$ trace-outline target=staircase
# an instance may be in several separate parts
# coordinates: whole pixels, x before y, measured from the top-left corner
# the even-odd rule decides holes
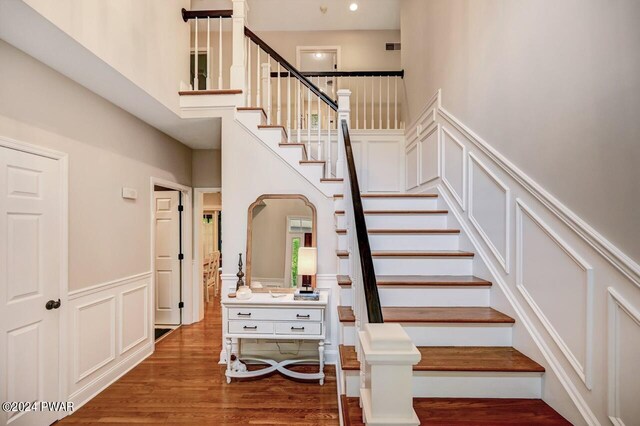
[[[448,211],[442,207],[436,194],[361,194],[385,323],[400,323],[420,352],[421,360],[413,369],[414,409],[423,424],[532,424],[557,425],[569,423],[540,399],[544,367],[512,347],[512,328],[514,319],[490,307],[491,282],[473,275],[473,253],[459,249],[460,230],[448,227]],[[356,352],[355,317],[351,304],[353,299],[351,277],[340,274],[338,281],[341,288],[339,314],[342,342],[340,346],[341,405],[345,425],[363,425],[362,410],[359,404],[361,366]],[[342,221],[344,216],[343,195],[335,195],[339,271],[347,271],[350,253],[346,250],[347,231]]]
[[[340,323],[338,376],[342,419],[345,425],[377,424],[490,424],[565,425],[570,423],[541,400],[545,368],[512,346],[512,329],[515,319],[490,307],[492,282],[474,275],[474,252],[466,250],[461,230],[450,227],[448,206],[435,194],[361,194],[350,137],[350,90],[337,90],[337,102],[321,89],[319,74],[315,85],[243,24],[243,19],[234,20],[233,48],[239,59],[232,67],[232,81],[241,82],[244,91],[229,94],[227,90],[186,91],[181,93],[187,112],[196,117],[203,112],[204,103],[188,99],[211,95],[236,96],[222,103],[235,106],[235,120],[328,197],[334,197],[336,230],[339,295],[338,318]],[[313,104],[317,113],[317,137],[312,141],[311,114]],[[198,16],[222,18],[229,14],[203,10]],[[372,107],[369,124],[377,123],[382,130],[383,116],[381,108],[376,122]],[[337,137],[337,153],[332,156],[332,137]],[[387,129],[390,124],[390,105],[387,101]],[[364,103],[364,125],[368,115]],[[192,87],[199,87],[197,76]],[[255,53],[253,69],[250,60]],[[358,122],[356,97],[356,128]]]

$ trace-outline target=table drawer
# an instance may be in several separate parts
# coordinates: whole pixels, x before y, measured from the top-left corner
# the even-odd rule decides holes
[[[228,324],[229,329],[229,333],[234,334],[274,334],[274,325],[272,322],[254,321],[229,321]]]
[[[295,322],[283,322],[275,324],[275,333],[279,335],[298,335],[296,334],[305,335],[322,335],[322,323]]]
[[[271,308],[249,307],[245,308],[237,307],[228,308],[228,320],[270,320],[293,321],[322,321],[322,309],[298,308]]]

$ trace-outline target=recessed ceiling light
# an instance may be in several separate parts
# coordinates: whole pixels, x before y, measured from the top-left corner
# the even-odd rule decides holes
[[[357,11],[358,7],[358,4],[356,2],[352,2],[349,7],[350,10],[353,11]]]
[[[323,57],[323,53],[319,52],[316,52],[314,55],[316,59],[321,59]]]

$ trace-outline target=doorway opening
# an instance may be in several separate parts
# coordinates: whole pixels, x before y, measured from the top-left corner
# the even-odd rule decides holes
[[[201,314],[200,318],[204,318],[207,305],[211,303],[218,303],[221,291],[222,251],[222,196],[219,188],[195,188],[196,207],[194,211],[194,230],[196,234],[194,248],[194,257],[197,269],[194,273],[200,280],[201,293],[198,297]]]
[[[153,249],[154,262],[155,292],[154,304],[155,316],[155,333],[156,341],[169,332],[182,324],[183,292],[183,262],[184,258],[183,243],[183,193],[178,190],[154,184],[153,206],[154,228],[155,239]]]

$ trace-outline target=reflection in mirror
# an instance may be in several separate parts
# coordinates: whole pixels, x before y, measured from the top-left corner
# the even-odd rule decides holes
[[[248,214],[247,265],[247,281],[253,291],[263,291],[286,292],[293,291],[303,285],[310,285],[315,286],[315,276],[298,276],[298,252],[301,247],[316,247],[315,226],[316,217],[315,207],[302,195],[263,195],[250,206]]]

